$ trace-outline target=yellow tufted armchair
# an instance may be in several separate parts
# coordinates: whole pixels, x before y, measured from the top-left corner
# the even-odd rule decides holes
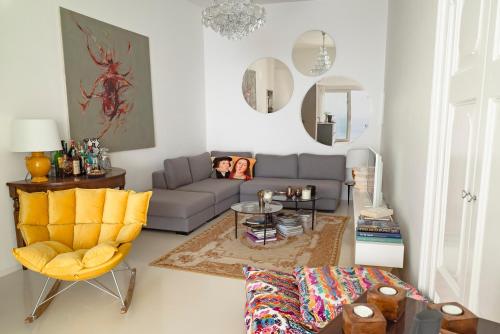
[[[127,312],[132,296],[135,280],[135,268],[130,268],[124,260],[131,248],[132,242],[138,235],[147,221],[147,214],[151,192],[136,193],[132,191],[108,189],[76,189],[31,193],[18,191],[20,206],[18,227],[27,246],[13,249],[13,255],[24,266],[47,277],[43,289],[31,314],[26,318],[26,322],[31,322],[40,316],[56,295],[65,291],[79,282],[85,282],[114,297],[120,301],[123,313]],[[127,295],[125,299],[119,288],[115,275],[116,271],[130,271],[130,281]],[[96,279],[109,272],[111,273],[116,289],[116,294]],[[56,280],[46,297],[42,300],[50,279]],[[69,281],[69,285],[59,291],[61,281]],[[121,269],[115,269],[119,265],[125,266]]]

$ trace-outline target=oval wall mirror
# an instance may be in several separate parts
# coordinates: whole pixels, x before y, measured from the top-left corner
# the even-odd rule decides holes
[[[258,112],[267,113],[273,113],[283,108],[289,101],[293,92],[293,79],[290,71],[287,65],[280,61],[274,58],[263,58],[256,61],[248,67],[243,76],[242,91],[244,98],[248,105]]]
[[[307,76],[317,76],[326,73],[332,66],[335,60],[336,54],[336,48],[334,40],[325,32],[320,30],[313,30],[305,33],[300,36],[295,43],[293,48],[292,55],[293,63],[298,71]]]
[[[336,76],[330,76],[319,81],[311,87],[304,97],[301,110],[302,122],[308,134],[319,143],[330,146],[340,142],[351,142],[357,138],[367,129],[372,110],[370,98],[361,85],[354,80],[348,78]]]

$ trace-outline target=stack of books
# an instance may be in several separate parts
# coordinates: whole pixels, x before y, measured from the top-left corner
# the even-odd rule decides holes
[[[380,218],[371,218],[361,215],[358,221],[356,233],[356,240],[359,241],[377,242],[403,244],[399,226],[396,222],[393,221],[391,216],[384,217]]]
[[[275,224],[268,224],[267,228],[265,228],[264,220],[265,220],[264,216],[253,216],[248,218],[244,224],[247,227],[246,236],[248,240],[254,243],[258,243],[259,244],[264,242],[264,231],[266,235],[266,242],[275,241],[277,240],[277,230]]]
[[[280,235],[285,238],[288,237],[295,236],[303,234],[304,231],[302,226],[302,222],[298,214],[290,213],[281,213],[274,216],[274,219],[277,223],[277,230]]]
[[[374,168],[372,167],[356,167],[358,168],[353,168],[353,175],[355,183],[355,184],[354,188],[359,190],[362,191],[368,191],[369,187],[373,187],[374,177]]]

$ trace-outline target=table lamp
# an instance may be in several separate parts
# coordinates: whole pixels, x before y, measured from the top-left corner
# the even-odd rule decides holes
[[[43,152],[61,150],[61,144],[58,132],[56,122],[50,119],[18,119],[13,121],[11,128],[11,142],[10,147],[12,152],[32,152],[31,156],[26,157],[26,168],[32,177],[31,182],[36,183],[45,182],[49,181],[47,177],[51,167],[50,159]]]

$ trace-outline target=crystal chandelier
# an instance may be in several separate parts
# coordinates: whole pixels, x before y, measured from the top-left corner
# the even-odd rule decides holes
[[[202,11],[202,21],[205,26],[211,28],[223,36],[231,40],[237,40],[246,36],[250,33],[260,28],[265,23],[265,9],[253,3],[253,0],[214,0],[212,5]]]
[[[319,75],[324,73],[329,70],[332,64],[332,62],[328,53],[328,51],[325,45],[325,39],[326,33],[323,31],[321,31],[322,35],[322,46],[320,46],[320,50],[315,63],[314,63],[313,67],[310,71],[311,74],[315,75]]]

